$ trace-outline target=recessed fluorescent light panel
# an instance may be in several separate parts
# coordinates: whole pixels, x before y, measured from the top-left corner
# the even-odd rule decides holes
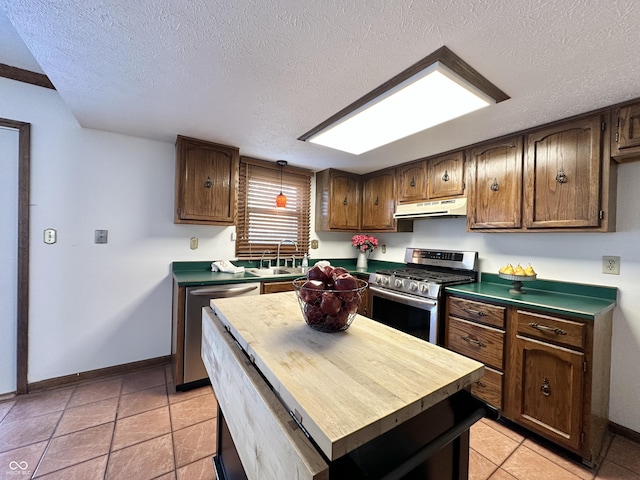
[[[479,109],[509,98],[446,48],[443,47],[355,102],[298,139],[358,155]]]

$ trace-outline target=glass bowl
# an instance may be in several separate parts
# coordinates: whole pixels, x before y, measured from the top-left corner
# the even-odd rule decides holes
[[[292,281],[303,317],[308,326],[316,330],[324,332],[337,332],[346,330],[351,324],[362,301],[363,295],[368,286],[367,282],[356,278],[356,288],[348,290],[324,290],[308,288],[303,285],[308,281],[306,277],[301,277]]]

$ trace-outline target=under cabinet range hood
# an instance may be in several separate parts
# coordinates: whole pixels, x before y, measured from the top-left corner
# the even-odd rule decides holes
[[[398,219],[407,218],[450,217],[466,216],[467,206],[467,198],[451,199],[398,205],[394,214],[394,218]]]

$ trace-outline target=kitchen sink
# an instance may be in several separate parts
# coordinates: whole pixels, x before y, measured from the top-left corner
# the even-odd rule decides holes
[[[245,269],[245,273],[256,276],[261,277],[288,276],[301,275],[305,275],[309,268],[310,267],[271,267],[269,268],[251,268]]]

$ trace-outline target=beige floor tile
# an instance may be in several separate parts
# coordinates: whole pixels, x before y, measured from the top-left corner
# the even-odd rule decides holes
[[[177,480],[215,480],[216,477],[211,458],[204,458],[196,462],[184,466],[177,469]]]
[[[519,443],[523,442],[526,436],[524,436],[500,421],[496,421],[485,418],[482,418],[481,422],[502,433],[513,440]]]
[[[504,470],[502,469],[497,469],[490,478],[489,480],[517,480],[517,479]]]
[[[173,436],[176,466],[181,467],[195,461],[206,457],[209,458],[215,453],[217,420],[213,419],[200,423],[196,424],[174,432]]]
[[[617,464],[605,459],[602,464],[594,480],[640,480],[640,475],[637,474]]]
[[[0,454],[0,478],[31,478],[46,448],[48,440],[11,450]]]
[[[122,394],[127,394],[159,386],[166,386],[165,371],[164,366],[136,372],[124,375],[122,381]]]
[[[208,394],[213,395],[213,391],[211,386],[206,386],[189,390],[183,392],[175,390],[175,387],[173,383],[168,384],[168,391],[169,403],[175,403],[197,397],[203,395]]]
[[[487,424],[482,422],[478,422],[470,428],[470,446],[480,454],[488,459],[496,465],[501,465],[510,454],[518,447],[519,443]]]
[[[168,473],[155,478],[154,480],[176,480],[176,476],[175,472],[170,472]]]
[[[536,452],[521,444],[516,450],[505,462],[501,467],[505,471],[520,480],[580,480],[580,477],[577,476]]]
[[[594,477],[594,472],[590,470],[585,466],[572,460],[545,447],[537,443],[531,439],[528,439],[523,442],[523,446],[524,446],[538,453],[554,463],[560,466],[584,480],[590,480]]]
[[[15,400],[8,400],[10,401],[6,401],[0,402],[0,424],[4,418],[17,401]]]
[[[104,480],[119,480],[124,479],[147,480],[154,479],[159,476],[175,471],[171,434],[167,434],[111,453],[107,468],[107,474]]]
[[[75,387],[58,390],[54,390],[25,395],[17,398],[16,403],[3,420],[3,422],[13,421],[64,410],[72,394]]]
[[[90,428],[52,439],[36,472],[37,477],[78,464],[97,457],[102,456],[108,453],[111,443],[114,425],[113,423],[108,423]]]
[[[113,442],[112,446],[112,450],[118,450],[171,432],[171,426],[168,407],[166,406],[152,410],[143,413],[119,419],[116,423]]]
[[[217,413],[217,402],[215,398],[212,394],[203,395],[184,401],[175,403],[170,405],[171,418],[173,431],[175,431],[200,422],[211,419],[216,417]]]
[[[93,403],[70,408],[65,410],[54,434],[55,437],[85,429],[91,427],[115,421],[118,404],[118,398],[114,397]]]
[[[469,480],[487,480],[493,472],[497,469],[498,466],[472,448],[469,452]]]
[[[78,386],[75,390],[69,402],[68,407],[74,407],[114,397],[119,397],[122,383],[122,377],[116,377],[106,380],[94,382]]]
[[[11,422],[4,421],[0,426],[0,452],[3,452],[31,444],[47,440],[51,437],[56,426],[63,412],[59,411],[39,416]]]
[[[167,405],[167,401],[166,386],[163,385],[158,387],[148,389],[121,396],[118,411],[118,419],[158,408]]]
[[[606,459],[619,465],[633,472],[637,475],[640,475],[640,444],[635,443],[623,437],[616,435],[613,439],[606,455]]]
[[[104,478],[108,456],[104,455],[61,470],[39,477],[39,480],[103,480]]]

